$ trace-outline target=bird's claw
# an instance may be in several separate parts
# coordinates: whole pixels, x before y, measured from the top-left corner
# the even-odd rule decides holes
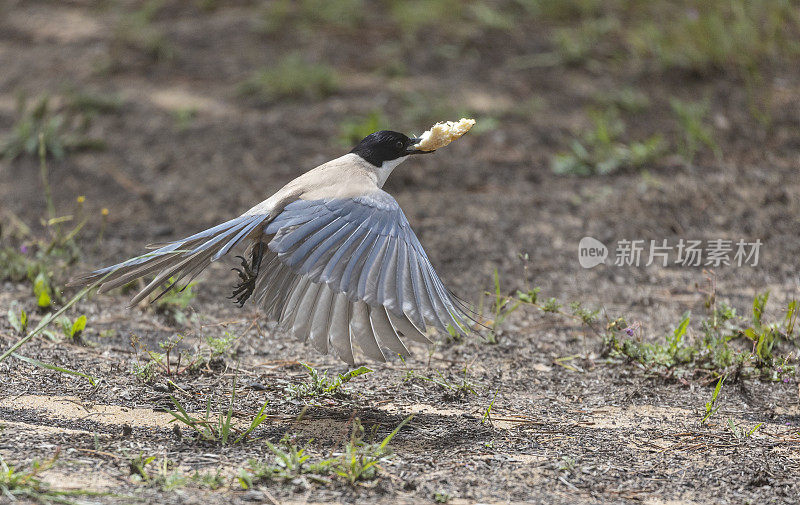
[[[242,269],[234,268],[232,270],[237,272],[241,281],[235,285],[233,293],[228,299],[235,299],[234,304],[236,304],[241,308],[254,292],[256,280],[258,274],[257,269],[256,258],[250,263],[242,256],[237,256],[241,261]]]

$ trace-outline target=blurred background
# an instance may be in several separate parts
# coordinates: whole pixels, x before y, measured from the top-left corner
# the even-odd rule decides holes
[[[758,266],[717,268],[718,288],[736,305],[749,305],[754,291],[770,290],[786,298],[797,291],[800,244],[800,2],[789,0],[646,1],[642,0],[459,0],[133,1],[1,1],[0,8],[0,203],[5,265],[21,255],[35,256],[58,231],[65,264],[99,265],[139,253],[145,243],[176,238],[230,218],[257,203],[302,172],[343,153],[369,132],[387,128],[418,135],[436,121],[473,117],[479,122],[471,133],[448,148],[400,166],[385,187],[397,197],[445,280],[471,301],[490,285],[494,268],[508,293],[533,283],[554,296],[585,300],[596,306],[639,313],[642,321],[674,320],[677,311],[703,302],[696,289],[707,277],[700,267],[579,267],[577,241],[589,235],[611,246],[620,239],[742,239],[763,241]],[[202,290],[208,298],[226,293],[230,279],[223,267],[217,273],[224,281]],[[20,268],[2,271],[5,281],[25,277]],[[60,283],[76,266],[49,271]],[[676,307],[674,311],[653,311],[652,306]]]

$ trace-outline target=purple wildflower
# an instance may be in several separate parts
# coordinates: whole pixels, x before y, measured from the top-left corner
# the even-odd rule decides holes
[[[28,252],[28,247],[25,245],[21,245],[19,249],[21,254],[27,254]]]
[[[634,331],[635,331],[632,327],[628,327],[623,331],[625,331],[627,335],[632,337],[634,335]]]

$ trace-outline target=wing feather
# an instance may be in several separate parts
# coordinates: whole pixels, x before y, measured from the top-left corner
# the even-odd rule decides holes
[[[373,331],[369,316],[369,307],[362,301],[358,301],[352,305],[352,313],[350,323],[351,334],[356,343],[365,354],[372,359],[383,362],[387,361],[381,350]]]

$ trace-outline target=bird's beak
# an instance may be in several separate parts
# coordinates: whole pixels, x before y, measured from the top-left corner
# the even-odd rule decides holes
[[[410,141],[409,147],[407,147],[406,152],[407,155],[418,154],[427,154],[435,151],[425,151],[417,149],[413,147],[421,142],[423,138],[411,138]]]

